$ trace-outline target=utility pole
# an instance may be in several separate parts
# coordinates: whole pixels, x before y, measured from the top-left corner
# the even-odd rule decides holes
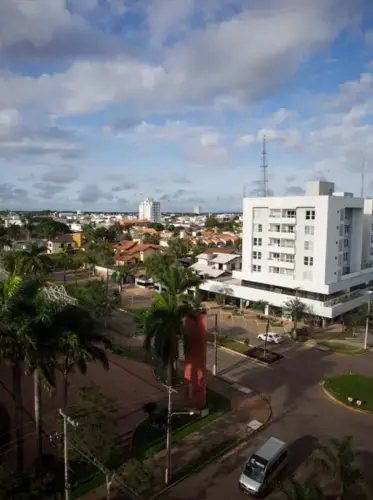
[[[69,471],[68,448],[68,433],[67,428],[68,421],[71,425],[76,426],[76,423],[72,420],[60,409],[59,412],[63,419],[63,426],[64,448],[64,482],[65,496],[65,500],[71,500],[71,485],[69,481]]]
[[[166,459],[165,480],[165,485],[169,485],[171,481],[171,456],[172,434],[172,393],[177,391],[170,386],[163,384],[166,389],[167,389],[168,393],[168,400],[167,423],[166,446]]]
[[[216,376],[217,374],[218,354],[218,345],[217,341],[218,327],[218,315],[216,312],[215,317],[214,337],[214,358],[213,371],[212,369],[213,376]]]
[[[81,445],[79,446],[71,441],[69,443],[84,459],[92,464],[105,475],[107,491],[107,500],[111,500],[111,487],[114,481],[127,495],[130,498],[134,500],[142,500],[144,499],[128,486],[113,472],[108,469],[94,456],[90,450],[86,449]],[[59,412],[64,420],[64,450],[65,472],[65,500],[71,500],[71,486],[69,483],[68,471],[69,471],[68,465],[67,444],[68,444],[67,437],[67,424],[71,424],[75,427],[80,425],[69,417],[60,410]]]
[[[366,325],[365,330],[364,345],[364,349],[367,350],[368,346],[369,325],[370,319],[370,313],[371,303],[372,302],[368,301],[367,306],[367,310]]]

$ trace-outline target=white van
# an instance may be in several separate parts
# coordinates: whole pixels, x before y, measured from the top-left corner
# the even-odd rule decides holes
[[[277,438],[271,437],[258,451],[251,455],[244,467],[239,480],[239,485],[245,493],[252,495],[257,495],[263,492],[274,480],[287,464],[288,458],[288,446]]]

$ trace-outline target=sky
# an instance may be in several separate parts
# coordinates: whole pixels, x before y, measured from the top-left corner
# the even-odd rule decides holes
[[[276,196],[302,194],[307,180],[325,179],[336,183],[336,189],[360,194],[364,169],[364,196],[373,196],[373,6],[365,0],[0,0],[0,209],[37,210],[134,211],[145,196],[160,200],[162,211],[191,211],[196,204],[204,211],[241,211],[244,186],[246,195],[259,195],[262,136],[267,138],[269,193]]]

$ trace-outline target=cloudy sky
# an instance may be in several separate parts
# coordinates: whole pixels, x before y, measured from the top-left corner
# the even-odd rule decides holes
[[[248,194],[257,194],[262,136],[268,139],[269,188],[275,195],[300,194],[308,179],[325,178],[336,182],[338,189],[360,193],[362,166],[365,160],[365,195],[373,195],[373,8],[364,0],[0,0],[0,209],[71,209],[123,211],[136,209],[140,200],[150,196],[161,200],[163,210],[191,210],[197,203],[204,211],[240,210],[244,183]]]

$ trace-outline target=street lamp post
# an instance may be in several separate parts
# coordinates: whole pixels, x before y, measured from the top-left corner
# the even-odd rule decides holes
[[[368,342],[369,328],[370,316],[371,302],[369,299],[367,302],[367,312],[365,329],[364,344],[364,349],[367,350],[368,348]],[[373,293],[373,291],[369,291],[368,294],[371,297]]]
[[[204,410],[198,410],[180,411],[172,412],[172,393],[177,391],[171,387],[167,385],[163,384],[166,388],[168,392],[168,402],[167,423],[166,446],[166,460],[165,479],[165,483],[167,487],[171,481],[171,462],[172,440],[172,417],[178,415],[188,415],[192,416],[197,415],[206,416],[208,413],[208,408]]]

